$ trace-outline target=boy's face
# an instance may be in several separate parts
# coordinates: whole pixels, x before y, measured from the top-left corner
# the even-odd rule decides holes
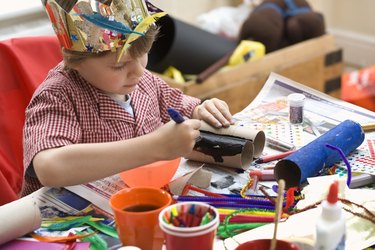
[[[92,85],[108,93],[120,95],[130,94],[134,90],[135,90],[140,79],[143,74],[148,61],[147,53],[138,58],[132,58],[125,53],[117,64],[117,53],[108,53],[108,55],[96,58],[87,58],[74,68]]]

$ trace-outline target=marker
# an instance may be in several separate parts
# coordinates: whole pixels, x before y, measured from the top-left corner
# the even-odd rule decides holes
[[[375,177],[374,175],[366,174],[358,174],[360,175],[353,176],[351,180],[350,186],[348,187],[352,188],[356,188],[368,185],[375,183]]]
[[[178,124],[182,123],[185,119],[183,117],[179,112],[172,108],[168,108],[167,111],[172,120],[174,121]]]
[[[265,163],[276,160],[282,159],[287,156],[293,153],[294,152],[296,151],[294,150],[290,150],[292,151],[289,151],[282,153],[274,155],[271,155],[259,158],[254,162],[256,163]]]
[[[255,194],[257,190],[258,180],[259,182],[261,175],[262,177],[262,174],[260,170],[254,170],[250,171],[249,175],[252,180],[251,185],[249,189],[253,191]]]
[[[375,123],[367,123],[369,124],[365,124],[361,125],[362,128],[364,132],[373,131],[375,130]]]
[[[275,180],[274,174],[274,170],[273,169],[271,170],[254,170],[250,171],[250,177],[255,174],[252,174],[253,171],[255,171],[259,173],[257,174],[259,178],[258,182],[259,181],[270,181]]]
[[[281,151],[287,151],[294,150],[296,146],[288,142],[282,141],[272,137],[268,136],[267,137],[266,142],[268,147]]]

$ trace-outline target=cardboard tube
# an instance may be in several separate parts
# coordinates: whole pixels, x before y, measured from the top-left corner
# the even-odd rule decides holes
[[[242,169],[246,170],[250,165],[253,159],[253,153],[254,147],[251,141],[249,140],[238,138],[232,138],[228,136],[222,135],[217,135],[210,133],[205,132],[201,132],[201,140],[196,145],[195,149],[186,157],[189,159],[201,162],[210,163],[223,166]]]
[[[148,69],[162,74],[169,66],[173,66],[184,74],[199,74],[213,64],[222,58],[223,56],[232,51],[237,47],[237,41],[230,40],[196,27],[169,15],[168,15],[158,19],[157,24],[160,28],[158,36],[149,53]]]
[[[40,210],[33,196],[27,196],[20,199],[4,205],[0,207],[0,219],[1,223],[0,230],[0,245],[4,243],[14,239],[22,236],[35,230],[39,228],[41,224],[41,215]]]
[[[298,186],[309,178],[315,176],[325,167],[329,167],[341,159],[340,155],[335,151],[328,148],[324,145],[328,144],[340,148],[346,156],[361,145],[364,140],[365,135],[360,124],[350,120],[346,120],[341,123],[316,139],[300,149],[278,162],[275,166],[274,172],[276,180],[283,179],[285,180],[287,188],[295,186]]]
[[[253,153],[253,157],[259,157],[262,153],[265,145],[266,137],[264,132],[263,131],[241,126],[230,126],[227,128],[216,128],[211,126],[205,122],[202,121],[200,130],[209,132],[220,135],[224,135],[241,138],[246,139],[251,141],[254,147]]]

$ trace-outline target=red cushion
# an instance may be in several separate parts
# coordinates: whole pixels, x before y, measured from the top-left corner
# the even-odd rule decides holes
[[[22,130],[24,122],[24,111],[35,89],[44,79],[49,70],[62,60],[60,46],[56,37],[48,36],[41,37],[32,37],[14,38],[0,42],[0,127],[0,205],[4,204],[17,199],[22,188],[24,168],[23,163],[22,138]]]
[[[346,101],[365,108],[370,110],[375,111],[375,65],[356,71],[342,74],[341,85],[341,98]]]

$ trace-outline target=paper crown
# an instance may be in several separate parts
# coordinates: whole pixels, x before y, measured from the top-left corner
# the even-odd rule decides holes
[[[93,52],[93,53],[110,50],[114,51],[119,48],[122,48],[120,57],[129,46],[131,42],[144,35],[149,28],[155,23],[157,19],[166,14],[146,1],[142,0],[42,0],[52,25],[61,45],[65,48],[73,51],[88,52]]]

